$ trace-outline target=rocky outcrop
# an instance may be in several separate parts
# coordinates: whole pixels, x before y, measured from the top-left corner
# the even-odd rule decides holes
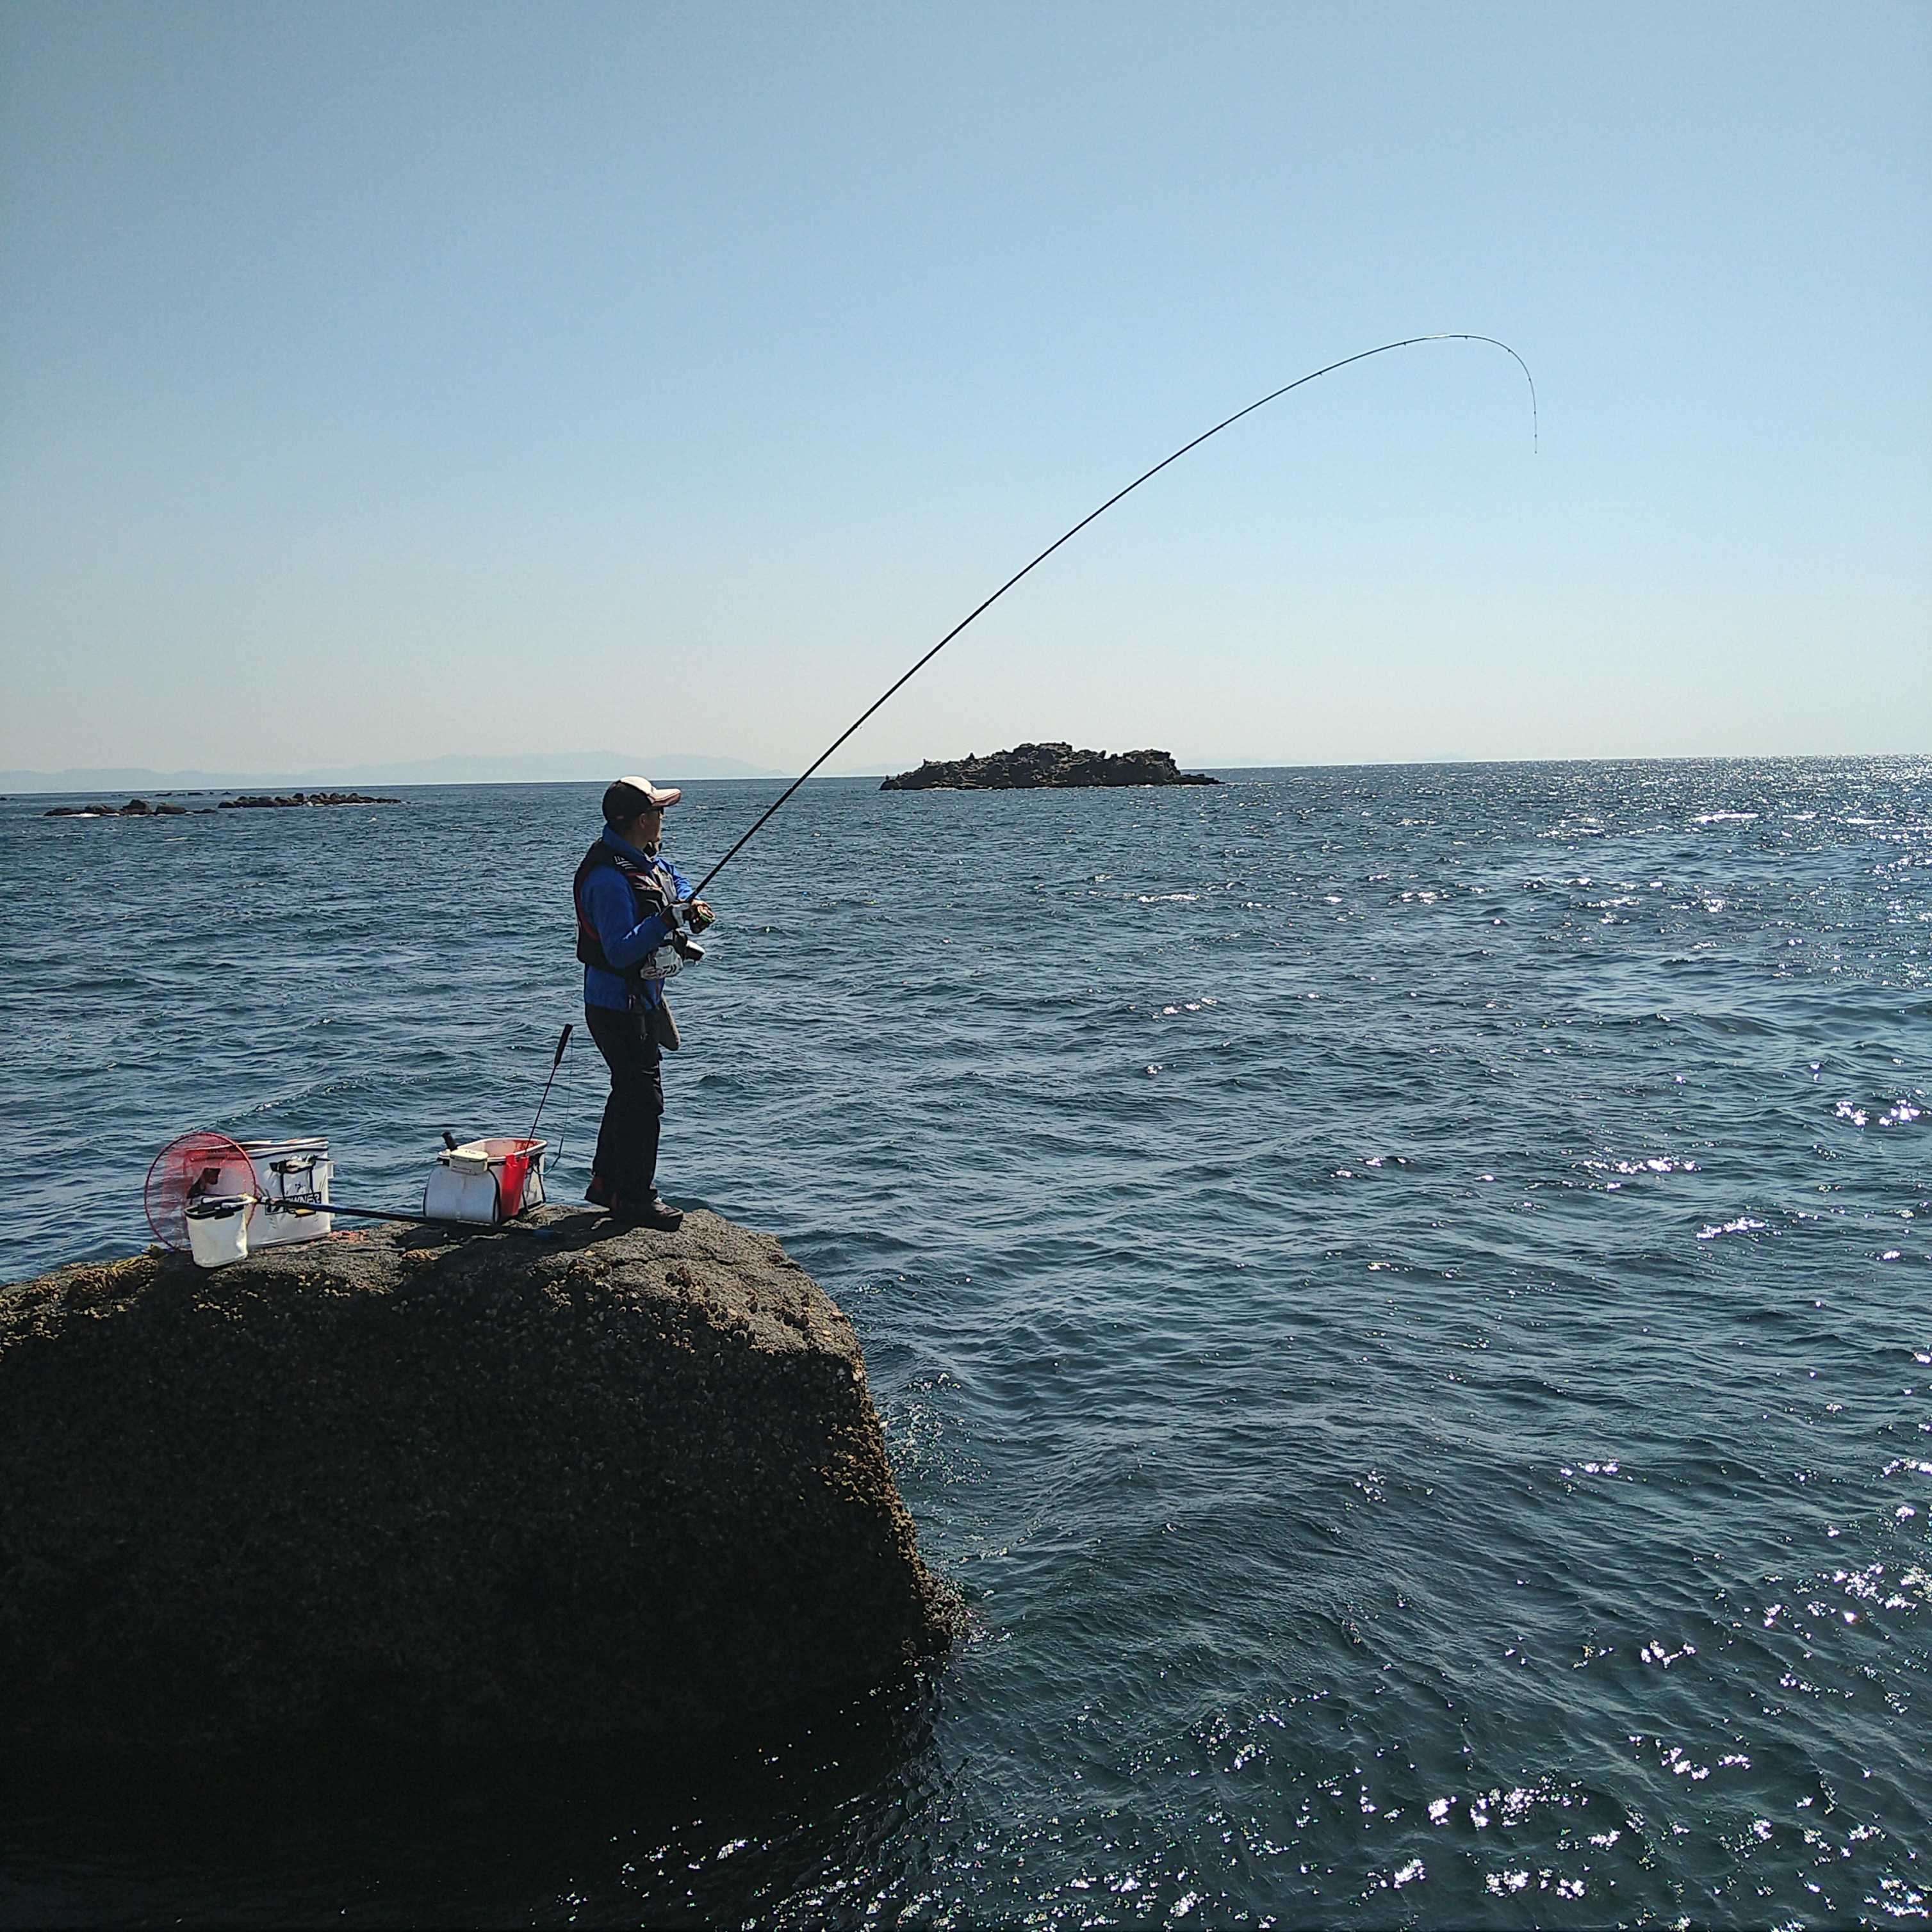
[[[164,802],[152,806],[146,801],[137,797],[118,807],[105,804],[93,804],[84,806],[58,806],[44,812],[43,816],[140,818],[184,815],[187,808],[177,804]]]
[[[699,1212],[676,1234],[620,1232],[590,1214],[550,1209],[504,1230],[365,1232],[265,1250],[214,1273],[160,1251],[110,1264],[76,1264],[0,1293],[0,1735],[12,1752],[225,1748],[371,1735],[442,1745],[697,1732],[894,1675],[948,1643],[956,1601],[924,1568],[890,1471],[851,1324],[775,1240]]]
[[[252,795],[221,800],[220,808],[291,808],[311,806],[394,805],[402,802],[394,796],[376,796],[355,792],[321,792],[310,794],[299,792],[289,795]]]
[[[219,807],[199,808],[202,811],[244,808],[288,808],[341,806],[398,805],[402,802],[399,797],[363,794],[358,792],[328,791],[309,794],[299,792],[288,795],[249,795],[220,800]],[[119,807],[100,802],[82,806],[62,806],[45,810],[43,817],[140,818],[185,815],[188,808],[166,802],[151,806],[144,800],[135,799]]]
[[[1204,774],[1182,773],[1169,752],[1145,749],[1112,754],[1102,751],[1076,750],[1066,742],[1024,743],[1007,751],[948,761],[926,760],[915,770],[885,778],[881,790],[980,789],[1215,784],[1221,782]]]

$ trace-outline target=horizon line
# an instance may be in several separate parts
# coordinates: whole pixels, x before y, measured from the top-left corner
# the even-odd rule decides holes
[[[1209,772],[1464,768],[1509,765],[1543,766],[1626,764],[1676,765],[1932,758],[1932,749],[1901,748],[1882,751],[1734,752],[1509,757],[1449,757],[1222,762],[1176,760]],[[125,790],[129,782],[113,775],[140,772],[152,790],[195,795],[230,792],[254,785],[289,791],[379,784],[411,791],[514,784],[533,788],[596,785],[609,781],[591,778],[542,778],[388,779],[371,776],[348,780],[249,774],[199,784],[178,781],[210,774],[160,772],[136,766],[95,768],[100,787]],[[82,776],[88,767],[50,772],[22,770],[0,773],[0,797],[82,796],[92,787],[38,784],[33,782]],[[777,769],[682,776],[667,768],[663,779],[684,786],[772,782],[791,779],[795,774]],[[900,775],[894,766],[882,766],[815,774],[805,783],[859,781]],[[982,788],[986,789],[1078,789],[1065,787]]]

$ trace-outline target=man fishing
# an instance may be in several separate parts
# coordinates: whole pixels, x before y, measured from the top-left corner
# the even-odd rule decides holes
[[[679,927],[680,912],[692,932],[702,932],[714,921],[710,906],[692,898],[689,883],[659,854],[664,812],[681,798],[681,789],[656,788],[646,778],[628,776],[612,783],[603,795],[604,830],[578,868],[574,882],[578,957],[585,964],[585,1014],[590,1031],[609,1067],[611,1082],[586,1198],[624,1222],[668,1232],[680,1226],[682,1216],[658,1196],[655,1180],[663,1107],[662,1054],[680,1044],[662,982],[694,949]]]
[[[654,1178],[662,1106],[661,1047],[678,1043],[662,992],[666,970],[653,969],[665,948],[688,948],[676,916],[682,902],[692,931],[702,931],[713,919],[709,908],[657,854],[664,808],[682,796],[677,789],[658,790],[640,777],[617,780],[604,794],[605,833],[579,867],[575,883],[580,958],[585,962],[586,1020],[611,1071],[612,1084],[587,1198],[650,1227],[675,1228],[682,1219],[656,1196]],[[1277,398],[1353,364],[1419,344],[1460,340],[1496,346],[1515,361],[1528,383],[1534,449],[1538,434],[1534,382],[1521,356],[1498,338],[1448,332],[1400,339],[1346,356],[1274,389],[1190,440],[1124,486],[1043,548],[931,646],[795,778],[698,884],[700,894],[813,775],[918,672],[997,601],[1115,504],[1205,442]]]

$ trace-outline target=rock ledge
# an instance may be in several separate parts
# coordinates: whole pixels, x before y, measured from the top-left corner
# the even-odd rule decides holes
[[[508,1743],[725,1728],[784,1704],[886,1679],[947,1646],[957,1600],[925,1570],[891,1475],[850,1323],[774,1240],[699,1212],[676,1234],[618,1232],[590,1213],[550,1208],[512,1229],[360,1233],[272,1250],[209,1274],[158,1251],[117,1263],[73,1265],[0,1292],[0,1736],[15,1751],[223,1748],[370,1732],[429,1743]]]

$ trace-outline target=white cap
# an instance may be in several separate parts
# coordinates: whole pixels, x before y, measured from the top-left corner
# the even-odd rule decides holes
[[[677,802],[682,797],[681,788],[657,787],[646,777],[627,775],[616,780],[606,789],[602,802],[605,820],[614,824],[626,823],[647,806],[662,809]]]

